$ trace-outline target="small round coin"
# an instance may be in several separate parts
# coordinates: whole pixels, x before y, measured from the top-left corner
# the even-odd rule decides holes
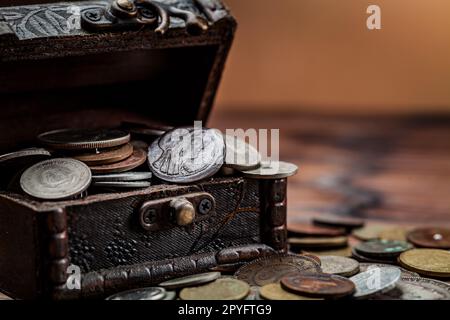
[[[414,244],[415,246],[425,248],[446,249],[450,249],[450,229],[444,228],[439,228],[422,228],[416,229],[410,232],[407,236],[407,240]]]
[[[92,177],[92,181],[95,182],[112,182],[114,181],[121,182],[138,181],[149,180],[153,177],[151,172],[127,172],[125,173],[111,174],[97,175],[93,175]]]
[[[254,147],[242,140],[235,136],[225,135],[226,155],[225,159],[224,166],[232,168],[241,171],[257,169],[260,165],[261,159],[259,152]]]
[[[262,161],[259,168],[252,170],[242,171],[242,175],[249,178],[254,179],[280,179],[289,177],[294,175],[298,172],[298,168],[295,164],[279,161]]]
[[[403,252],[412,249],[412,245],[406,242],[401,241],[383,240],[370,240],[359,244],[354,247],[355,251],[360,255],[367,257],[374,258],[395,258]]]
[[[327,216],[323,216],[325,217],[317,217],[313,218],[313,223],[316,225],[322,226],[344,228],[348,230],[351,230],[357,228],[361,228],[365,225],[364,220],[350,217]]]
[[[377,268],[388,267],[392,267],[392,266],[387,264],[373,263],[361,263],[359,264],[360,268],[360,272],[364,272],[368,270],[370,268]],[[401,278],[405,278],[420,277],[420,275],[418,273],[414,272],[412,272],[403,268],[396,266],[401,272]]]
[[[106,298],[106,300],[163,300],[166,295],[166,290],[162,288],[158,287],[150,287],[146,288],[143,288],[130,290],[122,292],[112,295]]]
[[[181,290],[180,295],[181,300],[241,300],[245,298],[249,294],[250,290],[250,286],[243,281],[237,279],[229,278],[221,278],[202,286],[197,287],[185,288]]]
[[[446,278],[450,277],[450,252],[445,250],[439,249],[412,249],[401,254],[398,259],[400,265],[407,269],[418,273],[422,275],[434,277],[441,277]]]
[[[322,300],[318,298],[314,298],[303,296],[289,292],[285,290],[281,287],[280,283],[278,282],[279,283],[274,283],[268,284],[260,288],[259,293],[262,298],[268,300]]]
[[[94,166],[90,166],[91,171],[96,174],[115,173],[119,173],[129,171],[134,169],[145,163],[147,156],[145,151],[141,149],[134,149],[132,155],[128,158],[122,161],[110,164]]]
[[[275,254],[256,259],[242,266],[235,274],[237,278],[246,282],[253,286],[263,286],[270,283],[274,283],[280,280],[286,274],[294,272],[321,272],[320,265],[313,259],[307,256],[287,254]]]
[[[118,162],[123,160],[131,156],[133,152],[133,146],[128,142],[127,144],[117,147],[105,149],[100,149],[96,151],[89,152],[78,154],[71,155],[71,157],[78,160],[83,162],[88,165],[92,166],[99,165],[103,165]]]
[[[353,281],[356,287],[356,291],[353,296],[354,298],[359,299],[366,299],[376,294],[386,292],[394,288],[396,284],[400,279],[401,275],[401,271],[395,267],[382,267],[380,268],[371,268],[364,272],[358,274],[350,278],[351,281]]]
[[[386,229],[386,226],[378,225],[367,225],[361,228],[355,229],[352,231],[352,235],[358,239],[364,241],[379,239],[379,233]]]
[[[328,274],[332,274],[341,276],[348,277],[352,276],[359,272],[360,268],[359,267],[359,262],[353,259],[345,257],[335,256],[322,256],[320,257],[322,264],[321,263],[322,272]]]
[[[119,146],[128,143],[130,140],[130,134],[121,130],[105,129],[63,129],[61,130],[56,130],[40,134],[37,139],[45,145],[58,150],[77,150],[88,149],[107,148]]]
[[[450,285],[444,282],[425,278],[409,277],[411,278],[403,278],[397,282],[395,289],[388,291],[388,292],[376,295],[370,299],[377,300],[450,300]]]
[[[217,279],[221,276],[221,272],[209,272],[207,273],[197,274],[183,277],[170,280],[160,283],[159,286],[169,290],[177,289],[186,287],[190,287],[208,283],[213,281]]]
[[[91,182],[91,171],[85,164],[75,159],[63,158],[57,158],[40,162],[27,169],[21,176],[20,183],[22,190],[29,195],[36,198],[46,200],[59,200],[73,197],[81,193],[87,189]]]
[[[317,226],[309,224],[297,223],[288,223],[288,231],[291,235],[299,237],[327,237],[342,236],[346,235],[346,230],[342,228],[330,228]]]
[[[148,155],[148,160],[150,168],[154,175],[162,180],[174,183],[190,183],[211,177],[218,172],[224,163],[225,153],[225,143],[222,134],[216,130],[203,128],[189,127],[184,128],[178,128],[167,132],[153,142],[149,148]]]
[[[391,227],[386,229],[379,232],[379,239],[388,240],[407,241],[406,236],[407,234],[410,230],[410,228],[404,227]]]
[[[350,295],[355,291],[355,287],[354,283],[346,278],[336,275],[319,273],[313,274],[292,273],[292,274],[287,275],[281,279],[281,286],[286,290],[306,296],[324,298],[341,298]]]
[[[372,263],[389,264],[396,264],[396,257],[383,258],[367,257],[359,254],[355,249],[356,248],[352,248],[352,258],[353,258],[360,262]]]
[[[288,242],[292,247],[301,248],[316,248],[314,249],[320,248],[324,249],[333,248],[345,247],[348,243],[348,238],[343,236],[338,237],[327,237],[319,238],[315,237],[295,238],[288,238]]]
[[[118,188],[122,189],[147,188],[151,186],[151,183],[148,181],[114,181],[110,182],[104,181],[100,181],[102,182],[93,182],[92,185],[93,187],[102,188]]]

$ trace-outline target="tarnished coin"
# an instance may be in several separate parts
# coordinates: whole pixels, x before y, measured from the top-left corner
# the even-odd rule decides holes
[[[209,272],[207,273],[197,274],[183,277],[166,281],[159,284],[159,286],[164,288],[170,290],[187,287],[197,286],[203,284],[211,282],[217,279],[221,276],[220,272]]]
[[[380,231],[381,232],[386,229],[386,226],[378,225],[367,225],[361,228],[355,229],[352,231],[352,235],[358,239],[364,241],[379,239],[380,235]]]
[[[185,288],[181,290],[180,295],[181,300],[241,300],[248,296],[250,290],[250,286],[243,281],[237,279],[229,278],[221,278],[202,286],[197,287]]]
[[[346,235],[346,230],[342,228],[334,228],[322,227],[309,224],[297,223],[288,223],[288,233],[294,236],[309,237],[327,237],[342,236]]]
[[[40,134],[38,138],[39,141],[47,146],[51,147],[58,150],[75,150],[88,149],[107,148],[119,146],[128,143],[130,140],[130,134],[121,130],[105,129],[64,129],[62,130],[56,130]]]
[[[327,216],[325,217],[317,217],[313,218],[313,222],[315,225],[331,227],[345,228],[347,230],[351,230],[357,228],[362,228],[364,225],[364,220],[355,218],[347,217],[341,217],[333,216],[335,217]]]
[[[114,181],[110,182],[104,181],[100,181],[102,182],[93,182],[92,185],[93,187],[102,188],[118,188],[122,189],[147,188],[151,186],[151,183],[148,181]]]
[[[221,272],[219,273],[226,274],[233,274],[245,263],[241,262],[238,262],[240,263],[223,264],[219,265],[209,268],[210,271]]]
[[[113,163],[121,161],[131,156],[133,152],[133,146],[129,143],[118,147],[103,149],[99,149],[89,152],[78,154],[74,154],[70,156],[75,159],[76,159],[85,163],[88,165],[101,165]]]
[[[306,252],[305,252],[298,255],[303,256],[310,258],[315,261],[316,261],[319,266],[321,266],[322,261],[321,260],[319,257],[313,254]]]
[[[92,177],[92,181],[95,182],[108,182],[119,181],[123,182],[128,181],[138,181],[149,180],[153,177],[151,172],[127,172],[125,173],[109,174],[97,175],[93,175]]]
[[[309,257],[298,255],[293,255],[275,254],[268,256],[262,257],[251,262],[241,267],[235,274],[237,278],[246,282],[253,286],[263,286],[270,283],[274,283],[280,280],[285,275],[292,272],[321,272],[321,269],[318,263],[313,259]]]
[[[321,266],[322,272],[328,274],[333,274],[348,277],[352,276],[358,273],[360,269],[359,266],[359,262],[353,259],[345,257],[335,256],[321,256],[320,258],[322,263]]]
[[[28,148],[30,149],[25,149],[18,151],[6,154],[0,155],[0,166],[5,166],[10,163],[13,164],[19,161],[20,162],[25,161],[23,162],[29,163],[30,160],[33,161],[33,159],[39,159],[39,160],[52,156],[48,150],[41,148]]]
[[[400,265],[409,270],[411,270],[420,274],[433,277],[443,277],[447,278],[450,277],[450,252],[445,250],[437,249],[412,249],[401,254],[398,259]]]
[[[347,246],[348,242],[348,238],[343,236],[338,237],[327,237],[319,238],[315,237],[295,238],[288,238],[288,242],[290,246],[298,248],[332,248],[343,247]]]
[[[178,128],[167,132],[152,143],[149,149],[148,156],[149,166],[154,175],[165,181],[176,183],[190,183],[211,177],[220,170],[223,164],[225,156],[225,145],[223,136],[219,131],[212,129],[188,127],[186,128]]]
[[[408,232],[409,232],[411,228],[403,227],[390,227],[392,228],[387,228],[384,230],[380,231],[379,235],[379,239],[388,240],[407,241],[406,236]]]
[[[444,228],[420,228],[412,231],[407,235],[407,239],[416,246],[425,248],[446,249],[450,249],[450,229]]]
[[[373,263],[361,263],[359,264],[360,268],[360,272],[364,272],[368,270],[370,268],[377,268],[388,267],[392,267],[392,266],[387,264]],[[420,276],[418,273],[414,272],[412,272],[403,268],[396,266],[401,272],[401,276],[402,280],[404,278],[421,277]]]
[[[254,147],[242,140],[235,136],[225,135],[226,157],[223,165],[241,171],[257,169],[260,165],[261,159],[259,152]]]
[[[323,300],[319,298],[314,298],[303,296],[289,292],[283,289],[278,281],[277,283],[273,283],[265,285],[266,286],[261,287],[259,293],[262,298],[268,300]]]
[[[57,200],[71,198],[81,193],[87,189],[91,182],[91,171],[85,164],[75,159],[63,158],[56,158],[39,162],[28,169],[21,175],[20,183],[22,190],[29,195],[36,198],[47,200]]]
[[[298,168],[295,164],[279,161],[263,161],[258,169],[243,171],[241,172],[243,176],[254,179],[280,179],[289,177],[294,175],[298,172]]]
[[[379,258],[371,257],[367,257],[359,254],[355,249],[356,248],[352,248],[352,258],[353,258],[360,262],[372,263],[389,264],[396,264],[396,257],[383,258],[377,257]]]
[[[130,290],[118,293],[113,295],[106,298],[106,300],[163,300],[166,295],[166,290],[162,288],[158,287],[150,287],[146,288],[143,288]]]
[[[395,288],[385,293],[376,295],[370,299],[377,300],[450,300],[450,285],[444,282],[431,279],[412,277],[410,278],[403,278],[397,282]]]
[[[283,277],[280,282],[282,288],[288,291],[306,296],[324,298],[341,298],[352,294],[355,290],[355,284],[348,279],[340,276],[329,274],[318,273],[312,274],[292,273]]]
[[[401,272],[398,268],[394,267],[383,267],[379,268],[371,268],[364,272],[358,274],[350,278],[351,281],[353,281],[356,287],[356,291],[353,296],[354,298],[359,299],[366,299],[376,294],[386,292],[391,289],[395,288],[396,283],[400,280]]]
[[[147,156],[145,151],[141,149],[134,149],[132,155],[126,159],[122,161],[110,164],[94,166],[90,166],[91,171],[96,174],[115,173],[119,173],[129,171],[134,169],[145,163]]]
[[[366,257],[379,258],[395,258],[403,252],[412,249],[412,245],[406,242],[401,241],[383,240],[372,240],[364,242],[358,244],[354,248],[357,253]]]

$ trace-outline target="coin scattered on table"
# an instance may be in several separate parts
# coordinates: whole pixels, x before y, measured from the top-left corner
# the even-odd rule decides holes
[[[102,130],[100,129],[64,129],[60,130],[56,130],[40,134],[37,139],[46,146],[59,150],[74,150],[95,149],[116,147],[128,143],[130,140],[130,134],[121,130],[107,129]]]
[[[360,268],[359,267],[359,262],[353,259],[345,257],[335,256],[321,256],[320,259],[322,263],[321,264],[322,272],[328,274],[332,274],[341,276],[348,277],[352,276],[359,272]]]
[[[327,237],[342,236],[346,235],[346,230],[342,228],[330,228],[317,226],[309,224],[297,223],[288,223],[288,231],[291,235],[295,236],[312,237]]]
[[[286,290],[295,293],[311,297],[328,298],[341,298],[352,294],[355,290],[355,284],[346,278],[336,275],[319,273],[311,274],[297,272],[284,276],[281,280],[281,287]]]
[[[73,158],[83,162],[89,166],[102,165],[118,162],[123,160],[129,157],[133,154],[133,146],[129,143],[118,147],[110,148],[106,149],[94,150],[90,152],[81,153],[72,155]]]
[[[217,279],[221,276],[220,272],[207,272],[209,273],[204,273],[187,276],[179,278],[166,281],[159,284],[159,286],[169,290],[177,289],[186,287],[190,287],[208,283],[213,281]]]
[[[161,300],[165,298],[166,294],[166,290],[162,288],[158,287],[149,287],[147,288],[143,288],[131,290],[126,291],[115,294],[105,299],[107,300]]]
[[[333,249],[320,250],[316,249],[317,250],[312,249],[304,250],[300,251],[303,253],[310,253],[320,257],[321,256],[328,256],[326,255],[336,256],[351,257],[352,255],[352,248],[349,246],[341,248]]]
[[[148,156],[148,160],[150,168],[154,175],[162,180],[175,183],[190,183],[211,177],[220,170],[224,162],[225,154],[225,144],[222,134],[216,130],[203,128],[193,128],[178,128],[167,132],[152,143],[149,149]]]
[[[119,182],[138,181],[150,180],[152,177],[152,173],[150,172],[127,172],[123,173],[113,174],[93,175],[92,177],[92,181],[95,182],[111,182],[115,181]]]
[[[185,300],[241,300],[248,296],[250,290],[250,286],[243,281],[237,279],[229,278],[221,278],[202,286],[186,288],[182,289],[180,293],[180,299]]]
[[[450,249],[450,229],[444,228],[421,228],[411,231],[407,236],[407,240],[412,243],[416,246],[425,248],[446,249]]]
[[[380,232],[384,231],[386,228],[386,226],[378,225],[367,225],[361,228],[355,229],[352,231],[352,235],[358,239],[364,241],[379,239],[380,235]]]
[[[132,155],[126,159],[122,161],[114,163],[102,165],[94,166],[90,166],[91,171],[96,174],[115,173],[119,173],[129,171],[134,169],[145,163],[147,158],[147,155],[145,151],[141,149],[134,149]]]
[[[241,171],[257,169],[260,165],[261,159],[259,152],[252,146],[244,141],[235,136],[225,135],[226,156],[225,157],[224,166],[232,168]]]
[[[352,256],[350,256],[360,262],[372,263],[387,264],[396,264],[396,257],[388,258],[379,258],[364,256],[359,254],[355,249],[356,248],[352,248]]]
[[[319,298],[314,298],[303,296],[289,292],[283,289],[280,284],[279,282],[275,283],[268,284],[260,288],[259,293],[262,298],[268,300],[323,300]]]
[[[298,255],[293,255],[276,254],[260,258],[259,258],[241,267],[235,274],[237,278],[244,281],[253,286],[262,286],[279,281],[284,275],[294,272],[321,272],[321,269],[318,263],[313,259],[309,257]]]
[[[380,239],[386,240],[407,241],[406,236],[410,229],[411,228],[403,227],[389,227],[391,228],[387,228],[384,230],[380,231],[379,236]]]
[[[365,225],[364,220],[355,218],[345,217],[317,217],[313,218],[313,220],[314,225],[343,228],[350,230],[357,228],[361,228]]]
[[[400,280],[401,272],[398,268],[394,267],[384,267],[380,268],[371,268],[364,272],[357,274],[349,279],[355,284],[356,290],[353,297],[357,299],[365,299],[369,298],[374,295],[379,293],[383,293],[395,288],[396,283]]]
[[[372,268],[392,267],[392,266],[387,264],[373,263],[361,263],[360,262],[359,267],[361,273],[366,271],[370,268]],[[396,266],[401,272],[401,278],[406,278],[421,277],[418,273],[410,271],[398,266]]]
[[[298,172],[298,168],[295,164],[279,161],[263,161],[258,169],[243,171],[241,172],[243,176],[253,179],[280,179],[289,177],[294,175]]]
[[[403,278],[398,281],[394,289],[382,294],[376,295],[370,299],[379,300],[450,300],[450,285],[444,282],[431,279],[414,277],[410,278]]]
[[[61,158],[56,158],[39,162],[28,169],[21,175],[20,184],[24,192],[33,197],[45,200],[54,200],[67,199],[78,195],[87,189],[91,182],[91,171],[85,164],[75,159]]]
[[[412,245],[406,242],[401,241],[383,240],[370,240],[359,244],[354,247],[355,251],[360,255],[367,257],[374,258],[383,258],[387,259],[394,258],[401,254],[403,252],[412,249]]]
[[[338,237],[326,237],[320,238],[316,237],[294,238],[288,238],[288,242],[292,247],[309,249],[314,248],[312,249],[323,248],[336,248],[343,247],[347,246],[348,242],[348,238],[343,236]]]
[[[450,277],[450,252],[445,250],[437,249],[412,249],[401,254],[398,259],[400,265],[407,269],[418,273],[425,276],[438,277],[446,278]]]

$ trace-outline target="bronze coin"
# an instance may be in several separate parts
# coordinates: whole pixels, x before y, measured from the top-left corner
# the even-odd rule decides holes
[[[353,282],[346,278],[341,276],[329,274],[322,274],[324,273],[316,274],[292,273],[281,278],[281,286],[286,290],[295,293],[311,297],[332,298],[341,298],[352,294],[355,290],[355,286]]]
[[[132,144],[128,143],[124,145],[119,147],[105,149],[101,149],[96,152],[95,151],[88,153],[86,153],[71,155],[71,157],[83,162],[88,165],[94,166],[114,163],[119,162],[130,157],[133,153],[133,148]]]
[[[122,161],[116,163],[97,166],[90,166],[91,171],[96,174],[112,173],[116,173],[129,171],[138,167],[144,163],[147,159],[147,155],[145,151],[141,149],[134,149],[132,155],[128,158]]]
[[[362,228],[364,225],[364,220],[350,217],[338,217],[334,216],[336,217],[317,217],[313,218],[313,222],[315,225],[331,227],[337,227],[344,228],[347,230],[351,230],[357,228]]]
[[[322,227],[309,224],[297,223],[288,223],[288,232],[293,235],[296,236],[320,237],[326,237],[341,236],[346,234],[346,230],[343,228],[338,228]]]
[[[413,244],[418,247],[440,249],[450,249],[450,229],[444,228],[440,228],[436,227],[434,228],[424,228],[416,229],[410,232],[407,236],[407,240]]]

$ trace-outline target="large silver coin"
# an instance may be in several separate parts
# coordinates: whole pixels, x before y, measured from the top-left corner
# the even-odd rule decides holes
[[[370,299],[379,300],[450,300],[450,285],[444,282],[426,278],[411,277],[413,278],[402,278],[396,285],[394,289],[382,294],[376,295]]]
[[[353,296],[354,298],[359,299],[366,299],[378,293],[383,293],[394,288],[396,284],[400,279],[401,275],[400,269],[393,267],[382,267],[380,268],[372,268],[364,272],[358,274],[350,278],[351,281],[353,281],[356,287],[356,291]]]
[[[225,135],[226,154],[224,166],[232,168],[241,171],[257,169],[260,165],[261,159],[259,152],[254,147],[242,140],[235,136]]]
[[[149,180],[153,177],[151,172],[127,172],[125,173],[109,174],[97,175],[93,175],[92,177],[92,181],[95,182],[109,182],[118,181],[122,182],[129,181],[136,181]]]
[[[33,197],[46,200],[55,200],[71,198],[81,193],[87,189],[91,182],[91,172],[88,166],[78,160],[66,158],[58,158],[40,162],[27,169],[22,175],[20,181],[20,186],[24,192]]]
[[[280,179],[289,177],[294,175],[298,172],[298,168],[295,164],[279,161],[262,161],[260,167],[254,170],[242,171],[242,174],[247,177],[254,179]]]
[[[0,155],[0,166],[5,165],[10,162],[14,163],[20,161],[28,161],[35,159],[42,159],[46,157],[50,157],[51,155],[49,151],[45,149],[39,148],[28,148],[30,149],[25,149],[18,151],[6,154]]]
[[[361,263],[359,264],[360,270],[360,272],[364,272],[368,270],[369,268],[373,268],[378,267],[378,268],[385,267],[392,267],[392,266],[388,264],[374,263]],[[401,270],[401,276],[402,280],[404,278],[421,277],[420,276],[418,273],[407,270],[398,266],[395,267]]]
[[[187,276],[179,278],[166,281],[158,285],[168,290],[170,290],[187,287],[200,285],[211,282],[217,279],[221,276],[221,272],[209,272],[205,273]]]
[[[225,145],[223,137],[217,130],[212,129],[188,127],[189,128],[179,128],[169,131],[153,142],[149,149],[148,158],[150,168],[154,175],[165,181],[176,183],[190,183],[211,177],[220,170],[224,162],[225,152]]]
[[[147,287],[149,288],[144,288],[131,290],[118,293],[113,295],[106,298],[106,300],[163,300],[166,296],[166,290],[162,288],[158,287]]]

